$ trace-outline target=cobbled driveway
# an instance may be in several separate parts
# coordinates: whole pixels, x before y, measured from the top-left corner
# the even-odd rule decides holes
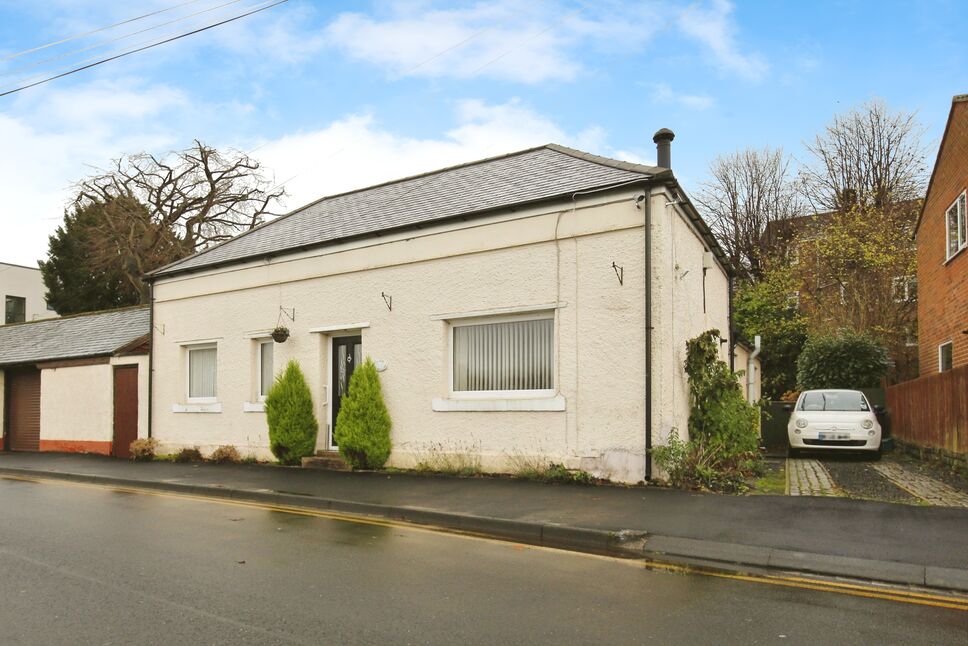
[[[787,491],[789,495],[818,496],[841,496],[928,505],[968,508],[968,493],[915,470],[887,456],[880,462],[871,462],[864,458],[847,454],[826,455],[818,453],[811,457],[787,458]]]

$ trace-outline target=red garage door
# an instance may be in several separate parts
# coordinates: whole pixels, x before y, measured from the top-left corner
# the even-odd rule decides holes
[[[40,436],[40,371],[35,369],[5,371],[6,391],[6,432],[8,436],[7,447],[15,451],[38,451]]]

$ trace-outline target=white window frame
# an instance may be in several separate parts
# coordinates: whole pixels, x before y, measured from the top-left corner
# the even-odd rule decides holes
[[[263,386],[262,379],[263,373],[262,369],[263,367],[262,346],[266,344],[273,345],[273,379],[275,374],[275,364],[274,341],[269,337],[265,337],[255,339],[256,358],[256,402],[264,403],[266,399],[266,395],[262,394]],[[266,389],[266,394],[272,384],[270,383]]]
[[[938,369],[939,373],[946,372],[954,368],[953,346],[953,342],[954,341],[950,340],[943,343],[939,344],[938,349]],[[942,348],[947,347],[945,346],[950,346],[952,355],[952,368],[944,369],[942,363]]]
[[[495,400],[518,399],[542,399],[553,397],[557,392],[558,342],[557,327],[559,323],[555,310],[549,310],[517,315],[495,316],[485,316],[452,320],[449,325],[447,358],[448,366],[448,386],[449,398],[455,400]],[[474,325],[529,321],[535,320],[552,320],[553,329],[552,368],[552,387],[548,389],[516,390],[459,391],[454,389],[454,332],[456,328]]]
[[[185,389],[186,403],[193,404],[209,404],[218,403],[218,342],[201,342],[183,345],[183,349],[185,353]],[[204,350],[207,349],[216,349],[215,374],[215,397],[192,397],[190,394],[191,378],[191,351],[196,350]]]
[[[964,250],[968,245],[968,212],[968,190],[962,192],[944,212],[945,246],[946,262],[949,261]],[[954,252],[950,252],[951,244],[952,241],[950,236],[949,219],[952,209],[955,209],[956,225],[956,231],[960,238],[961,232],[966,230],[965,239],[959,239],[957,247]]]

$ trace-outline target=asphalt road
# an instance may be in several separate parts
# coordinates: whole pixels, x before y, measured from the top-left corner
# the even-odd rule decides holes
[[[0,479],[0,644],[205,644],[534,643],[781,644],[968,644],[968,612],[706,576],[645,570],[641,564],[380,524],[359,523],[167,495],[131,493],[87,486]]]

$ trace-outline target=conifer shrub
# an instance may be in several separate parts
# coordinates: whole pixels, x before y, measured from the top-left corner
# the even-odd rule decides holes
[[[278,376],[266,396],[265,409],[269,431],[270,449],[280,463],[287,465],[297,465],[301,463],[301,459],[314,454],[318,431],[318,423],[314,413],[311,391],[297,362],[291,359],[282,374]]]
[[[351,376],[347,393],[342,398],[335,428],[335,434],[341,455],[355,469],[379,469],[386,463],[391,451],[390,431],[392,424],[383,399],[378,373],[372,360],[368,357],[364,363],[356,368]]]

